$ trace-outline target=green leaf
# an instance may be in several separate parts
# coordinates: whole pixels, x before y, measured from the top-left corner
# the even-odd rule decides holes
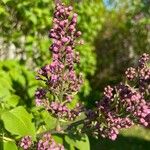
[[[3,77],[2,75],[2,77],[0,76],[1,77],[0,80],[0,98],[4,98],[5,97],[9,94],[10,94],[10,90],[12,90],[12,88],[10,83],[8,79]]]
[[[18,104],[20,97],[16,95],[12,94],[5,99],[7,101],[8,105],[12,106],[13,107],[14,107]]]
[[[35,14],[31,14],[30,16],[30,20],[34,23],[32,24],[37,24],[37,18]]]
[[[26,85],[25,77],[23,76],[23,73],[22,73],[22,68],[19,68],[19,69],[12,69],[12,70],[11,69],[9,73],[13,83],[17,84],[18,86],[22,86],[22,87]],[[20,69],[20,70],[19,70]]]
[[[21,137],[27,135],[32,136],[33,140],[35,140],[35,127],[33,123],[32,124],[32,119],[31,114],[30,114],[21,106],[20,106],[13,109],[10,111],[3,113],[1,118],[4,123],[4,125],[6,129],[7,130],[11,133],[15,135],[19,135]]]
[[[27,17],[28,17],[31,22],[32,20],[32,22],[34,25],[37,24],[37,17],[33,12],[26,10],[25,13]]]
[[[1,1],[5,4],[10,1],[12,0],[3,0]]]
[[[1,14],[5,13],[5,9],[2,7],[0,7],[0,14]]]
[[[87,135],[83,135],[82,137],[71,135],[67,135],[69,136],[65,136],[65,141],[69,144],[72,149],[74,149],[72,147],[78,148],[80,150],[90,150],[90,146],[88,136]]]
[[[3,145],[4,150],[18,150],[18,149],[14,141],[5,141],[4,140]]]
[[[47,111],[43,111],[41,114],[46,126],[47,130],[49,130],[55,128],[56,124],[56,119],[51,116]]]
[[[63,136],[61,135],[53,135],[54,140],[58,143],[63,144]]]
[[[72,150],[76,150],[74,146],[72,145],[71,144],[69,149]]]
[[[49,0],[43,0],[43,2],[48,3],[49,3]]]

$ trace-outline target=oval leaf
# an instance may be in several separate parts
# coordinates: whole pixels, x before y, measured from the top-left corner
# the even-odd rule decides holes
[[[17,146],[16,146],[15,142],[11,141],[4,141],[3,146],[3,150],[18,150]]]
[[[32,119],[31,115],[24,109],[26,108],[24,108],[20,106],[21,107],[18,107],[2,114],[2,117],[1,117],[4,123],[4,125],[6,129],[7,130],[11,133],[15,135],[24,136],[28,135],[32,136],[33,140],[35,140],[35,128],[34,124],[33,124],[31,119]]]
[[[81,136],[83,137],[78,136],[68,135],[66,136],[65,137],[65,141],[71,146],[69,147],[74,147],[79,149],[80,150],[90,150],[90,146],[88,136],[86,135]]]

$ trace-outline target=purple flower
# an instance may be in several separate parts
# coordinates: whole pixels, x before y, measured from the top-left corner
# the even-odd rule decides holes
[[[133,81],[133,82],[130,86],[130,84],[122,83],[114,87],[107,86],[104,90],[104,96],[101,101],[97,102],[96,103],[96,108],[92,110],[86,112],[87,119],[85,123],[84,128],[92,128],[92,134],[97,135],[95,136],[100,135],[100,136],[110,138],[108,139],[114,140],[116,139],[120,129],[123,128],[128,128],[134,124],[140,124],[146,127],[150,127],[150,104],[148,101],[150,94],[149,86],[150,84],[149,71],[150,69],[146,63],[147,63],[149,59],[149,55],[145,54],[143,54],[140,59],[139,61],[139,65],[136,69],[131,67],[127,69],[126,73],[126,78]],[[134,83],[133,79],[135,79],[135,83]]]
[[[36,91],[35,96],[35,100],[36,106],[41,106],[45,103],[44,102],[43,100],[46,94],[46,90],[45,90],[42,88],[38,88]]]
[[[79,30],[78,32],[76,28],[77,20],[77,14],[75,13],[72,14],[71,12],[73,8],[70,6],[64,6],[64,4],[57,4],[55,9],[53,21],[53,27],[49,32],[49,36],[52,40],[53,42],[51,46],[50,45],[50,50],[52,53],[52,60],[51,64],[49,64],[41,68],[38,72],[38,78],[36,79],[44,81],[46,86],[47,86],[47,92],[49,92],[52,96],[53,94],[53,98],[51,101],[48,96],[47,98],[48,93],[44,95],[41,92],[38,96],[36,93],[36,103],[38,106],[41,105],[45,106],[48,111],[52,113],[55,117],[64,118],[69,120],[75,118],[79,113],[68,108],[67,104],[71,102],[74,97],[74,93],[78,92],[82,83],[82,78],[81,74],[77,74],[74,68],[76,64],[79,64],[79,53],[75,52],[75,46],[77,45],[78,41],[78,37],[80,37],[81,33]]]
[[[150,60],[150,55],[145,53],[140,57],[139,62],[139,67],[143,67],[142,68],[144,67],[146,62],[149,60]]]
[[[42,138],[38,141],[37,148],[37,150],[65,150],[63,145],[59,144],[56,143],[52,137],[51,134],[47,133],[45,134],[44,134]]]
[[[22,138],[20,142],[20,147],[24,149],[25,150],[29,149],[30,148],[32,144],[32,140],[30,136],[26,136]]]
[[[132,67],[130,67],[130,69],[129,67],[125,73],[127,79],[129,80],[133,80],[136,76],[136,69]]]
[[[105,87],[104,92],[104,96],[109,99],[111,99],[111,98],[113,95],[112,91],[113,93],[113,88],[110,87],[110,86],[106,86],[108,87]]]

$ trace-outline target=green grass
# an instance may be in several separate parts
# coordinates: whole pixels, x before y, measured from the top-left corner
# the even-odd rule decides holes
[[[118,136],[118,137],[116,141],[112,141],[107,139],[98,139],[90,138],[91,150],[150,150],[150,129],[143,128],[138,126],[135,126],[129,129],[126,129],[120,132],[122,133]]]

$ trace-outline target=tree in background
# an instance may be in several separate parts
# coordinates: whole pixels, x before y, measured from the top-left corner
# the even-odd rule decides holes
[[[107,84],[114,84],[122,80],[122,75],[124,72],[126,67],[137,63],[137,57],[144,52],[150,52],[150,27],[149,23],[150,8],[149,1],[139,0],[127,1],[117,0],[115,1],[105,1],[105,6],[107,10],[105,17],[106,18],[103,25],[102,30],[98,34],[97,38],[95,40],[96,53],[97,59],[97,63],[96,72],[92,79],[90,78],[92,90],[90,98],[95,97],[93,98],[99,97],[99,90],[102,91]]]

